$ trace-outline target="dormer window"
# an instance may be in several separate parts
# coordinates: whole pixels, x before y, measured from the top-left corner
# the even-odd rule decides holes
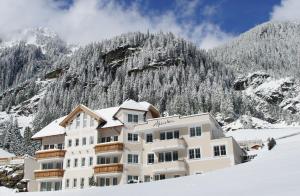
[[[80,114],[78,114],[76,118],[76,128],[80,127]]]
[[[130,114],[128,114],[128,122],[131,122],[138,123],[138,115]]]

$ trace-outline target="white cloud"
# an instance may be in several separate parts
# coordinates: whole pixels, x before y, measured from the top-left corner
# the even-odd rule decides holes
[[[203,14],[204,15],[209,17],[215,15],[217,13],[219,6],[217,5],[207,5],[204,7]]]
[[[271,20],[284,21],[284,20],[295,21],[300,20],[300,1],[298,0],[282,0],[280,4],[273,7],[273,9],[270,15],[271,19]]]
[[[72,6],[67,9],[60,9],[61,5],[57,1],[51,0],[0,0],[0,36],[3,37],[10,35],[14,32],[25,28],[40,27],[48,27],[54,30],[63,38],[69,42],[74,43],[86,44],[93,41],[97,41],[128,32],[139,31],[145,32],[149,30],[152,32],[162,31],[166,32],[170,31],[180,36],[196,42],[201,47],[208,49],[222,43],[232,36],[224,32],[216,25],[206,22],[199,24],[194,24],[191,20],[186,20],[182,23],[177,22],[178,16],[177,12],[171,10],[161,15],[157,15],[150,13],[146,16],[141,13],[137,5],[126,8],[114,1],[98,0],[75,0]],[[195,11],[195,7],[198,1],[194,0],[192,4],[186,5],[185,10],[185,14],[191,14]]]

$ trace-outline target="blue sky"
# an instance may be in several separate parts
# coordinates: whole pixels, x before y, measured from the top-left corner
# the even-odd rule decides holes
[[[182,1],[176,0],[117,0],[122,6],[126,7],[130,7],[136,4],[143,15],[151,15],[155,14],[160,15],[164,13],[172,10],[176,10],[180,9],[180,4],[182,3],[187,4],[195,1],[195,5],[193,13],[191,15],[180,17],[180,14],[177,18],[178,22],[183,22],[186,20],[190,20],[197,24],[203,21],[208,21],[218,25],[222,29],[227,32],[229,32],[236,35],[242,33],[259,24],[269,21],[270,17],[270,14],[275,6],[280,4],[281,0],[180,0]],[[64,0],[65,4],[61,7],[67,8],[75,2],[72,0]]]
[[[233,33],[234,34],[239,34],[246,31],[255,26],[264,22],[269,21],[271,12],[274,6],[280,4],[281,0],[199,0],[193,14],[187,18],[183,19],[188,19],[196,23],[200,23],[203,21],[209,21],[220,26],[224,31]],[[177,5],[176,0],[145,0],[141,1],[125,0],[119,0],[123,4],[129,6],[134,3],[138,3],[142,11],[146,15],[155,12],[161,14],[170,10],[174,10],[178,9]],[[191,1],[186,0],[187,3]],[[211,12],[208,13],[207,9]]]
[[[144,32],[150,31],[154,33],[160,31],[169,32],[193,42],[201,48],[208,49],[216,47],[233,39],[242,33],[264,22],[283,20],[300,21],[300,0],[28,0],[24,1],[16,0],[0,0],[0,26],[5,27],[0,29],[0,37],[3,39],[12,39],[15,34],[27,28],[46,27],[52,30],[68,42],[81,45],[110,38],[125,33],[137,31]]]

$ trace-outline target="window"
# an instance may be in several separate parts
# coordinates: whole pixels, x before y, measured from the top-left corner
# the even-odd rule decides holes
[[[138,120],[138,115],[133,115],[133,122],[136,122],[137,124]]]
[[[44,150],[48,150],[49,149],[49,145],[44,145],[43,148]]]
[[[66,179],[66,183],[65,187],[68,188],[69,188],[70,184],[70,183],[69,179]]]
[[[154,162],[154,154],[148,154],[148,164],[153,164]]]
[[[197,159],[201,158],[200,148],[195,148],[197,149],[189,149],[189,159]]]
[[[81,178],[80,183],[80,188],[83,188],[84,186],[84,180],[85,182],[84,178]]]
[[[77,179],[75,179],[77,178],[73,179],[73,187],[76,188],[77,186]]]
[[[138,162],[138,155],[136,154],[128,154],[128,163],[135,164],[139,163]]]
[[[41,182],[41,191],[51,191],[52,186],[52,182]]]
[[[165,175],[163,174],[159,174],[154,176],[155,180],[155,181],[160,180],[164,180],[165,179]]]
[[[133,122],[137,123],[138,121],[138,115],[128,114],[128,122]]]
[[[79,146],[79,139],[76,139],[75,142],[75,146]]]
[[[127,176],[128,184],[133,183],[137,183],[138,181],[138,176],[127,175],[129,176]]]
[[[101,143],[105,143],[106,142],[106,138],[104,137],[102,138],[101,139]]]
[[[87,125],[87,114],[85,112],[83,115],[83,127],[86,127]]]
[[[173,132],[167,132],[167,133],[166,136],[167,134],[167,139],[173,139]]]
[[[105,181],[106,186],[109,186],[110,184],[110,178],[106,178]]]
[[[118,136],[113,136],[113,140],[116,141],[118,141]]]
[[[159,160],[157,161],[161,162],[164,162],[164,153],[159,153]]]
[[[77,167],[78,165],[78,159],[76,157],[74,160],[74,167]]]
[[[82,144],[83,146],[86,145],[86,137],[83,137],[82,140]]]
[[[151,181],[151,177],[147,175],[145,175],[144,178],[144,182],[150,182]]]
[[[92,166],[93,164],[93,157],[90,157],[89,160],[89,166]]]
[[[94,144],[94,137],[92,136],[90,136],[89,140],[89,144]]]
[[[118,163],[118,157],[113,157],[113,163]]]
[[[90,118],[90,127],[93,127],[94,125],[94,120],[91,116]]]
[[[153,135],[151,134],[146,134],[146,141],[147,143],[152,142],[153,142]]]
[[[113,185],[117,185],[118,181],[117,177],[114,177],[113,180]]]
[[[177,151],[173,151],[173,161],[177,161],[178,159],[178,152]]]
[[[50,145],[49,146],[50,149],[54,149],[54,144],[52,144]]]
[[[85,165],[85,158],[82,158],[81,161],[81,166],[84,167]]]
[[[79,128],[80,126],[80,114],[78,114],[76,118],[76,128]]]
[[[70,138],[68,141],[68,147],[71,147],[72,145],[72,140]]]
[[[71,160],[69,159],[68,158],[67,162],[66,166],[67,164],[67,168],[71,168],[70,167]]]
[[[161,132],[163,133],[160,133],[160,140],[165,140],[165,132]]]
[[[57,144],[57,148],[59,149],[63,149],[64,148],[63,144],[59,143],[61,144]]]
[[[177,131],[174,131],[174,138],[178,139],[179,137],[179,130],[175,130]]]
[[[101,186],[105,186],[105,178],[97,178],[100,179],[99,182],[100,180],[99,185]]]
[[[197,126],[198,127],[191,127],[190,130],[190,137],[201,136],[201,127]]]
[[[133,122],[133,118],[132,114],[128,114],[128,122]]]
[[[110,137],[106,137],[106,142],[110,142],[111,140],[111,138]]]
[[[226,146],[225,145],[222,145],[218,146],[214,146],[213,150],[214,148],[214,156],[222,156],[226,155]]]
[[[170,152],[166,152],[165,155],[165,161],[168,162],[172,161],[172,153]]]
[[[49,162],[47,163],[42,163],[42,166],[41,166],[43,170],[50,169],[62,169],[63,165],[62,162]]]
[[[55,191],[60,190],[62,189],[62,185],[61,182],[54,182],[54,189]]]
[[[159,158],[158,162],[164,162],[177,161],[178,159],[178,152],[176,151],[172,151],[174,152],[165,152],[159,153]]]
[[[219,146],[214,146],[214,156],[220,156],[220,151]]]
[[[138,141],[138,134],[128,133],[128,141],[134,141],[134,142]]]
[[[176,131],[161,132],[160,135],[160,140],[171,139],[179,139],[179,130],[174,130]]]
[[[106,157],[106,164],[110,164],[111,160],[111,158],[110,157]]]
[[[198,149],[195,149],[195,157],[197,158],[201,158],[201,155],[200,148],[196,148]]]

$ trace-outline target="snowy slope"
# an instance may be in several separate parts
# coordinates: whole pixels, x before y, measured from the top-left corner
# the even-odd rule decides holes
[[[76,196],[87,195],[91,196],[106,195],[114,196],[125,195],[161,196],[169,195],[176,196],[188,195],[190,196],[209,195],[254,196],[252,195],[267,196],[293,196],[300,195],[300,185],[299,187],[300,172],[299,168],[300,154],[299,150],[300,146],[300,135],[293,136],[277,140],[277,144],[272,151],[263,150],[253,161],[226,169],[200,175],[196,175],[142,184],[124,185],[116,187],[94,188],[83,190],[74,190],[55,192],[56,196]],[[18,196],[48,196],[53,195],[53,192],[46,192],[42,193],[19,193]],[[6,196],[12,196],[16,194],[8,193],[6,189],[0,189],[0,193]],[[300,129],[293,129],[294,132],[300,132]],[[282,133],[287,130],[281,130]]]

